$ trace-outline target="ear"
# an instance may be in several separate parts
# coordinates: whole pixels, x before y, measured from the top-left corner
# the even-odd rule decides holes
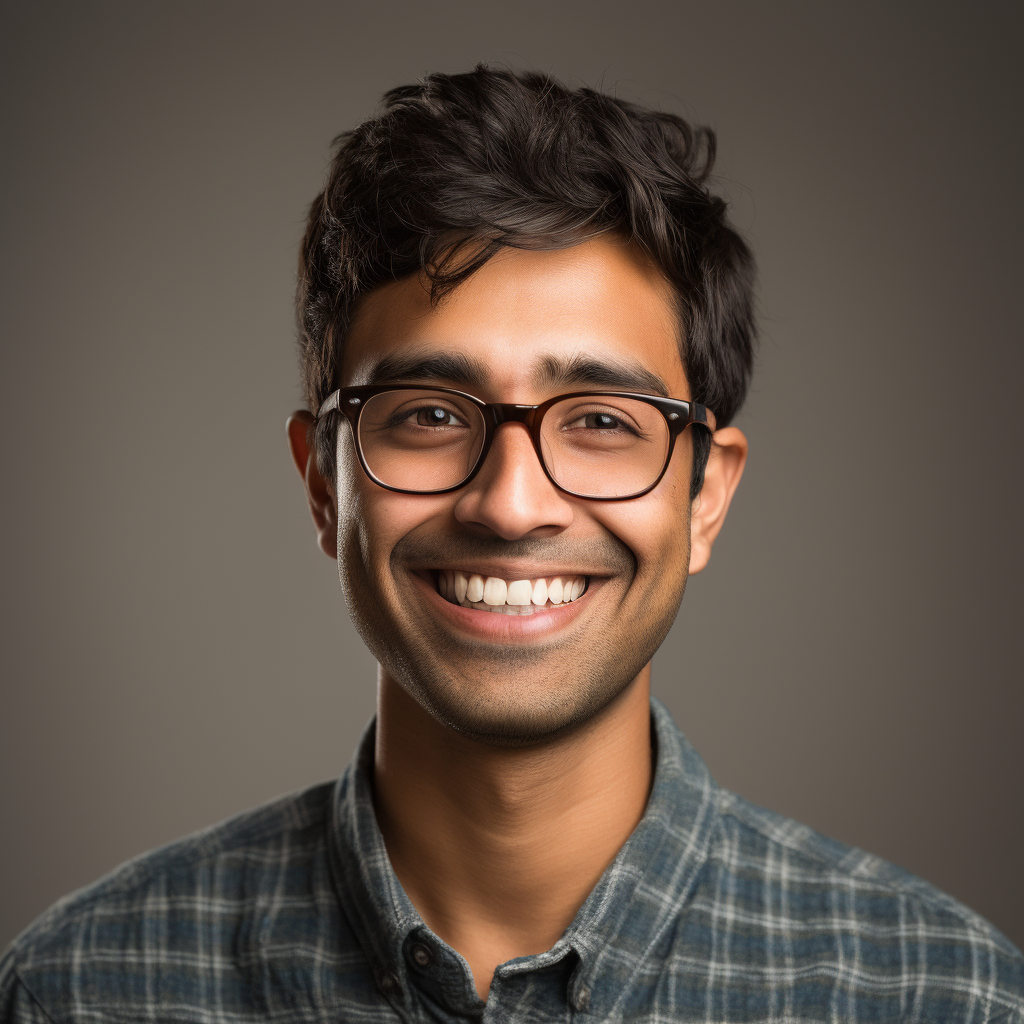
[[[728,427],[715,432],[701,492],[694,501],[691,512],[691,548],[689,574],[695,574],[704,569],[710,558],[712,546],[723,524],[730,504],[743,472],[748,452],[748,441],[738,428]]]
[[[317,468],[316,453],[310,442],[314,418],[307,410],[300,410],[289,417],[286,423],[287,436],[292,458],[304,483],[308,504],[317,534],[318,545],[323,552],[333,559],[337,558],[337,508],[333,489]]]

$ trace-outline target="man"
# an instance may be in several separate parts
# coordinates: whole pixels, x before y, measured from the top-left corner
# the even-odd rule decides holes
[[[301,355],[309,408],[288,420],[288,443],[304,483],[320,547],[338,563],[343,589],[359,631],[379,662],[378,713],[343,779],[256,810],[137,860],[52,909],[13,944],[0,973],[4,1019],[21,1021],[150,1020],[256,1021],[839,1020],[1024,1021],[1021,954],[989,924],[917,878],[722,791],[650,692],[650,662],[676,615],[689,574],[705,568],[745,465],[747,440],[729,423],[743,399],[751,367],[751,257],[706,186],[714,138],[676,119],[546,78],[482,68],[390,92],[382,114],[341,139],[325,189],[313,204],[300,263]]]

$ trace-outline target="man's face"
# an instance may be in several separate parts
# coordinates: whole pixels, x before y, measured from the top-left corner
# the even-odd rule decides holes
[[[498,427],[489,453],[476,478],[454,493],[427,495],[393,493],[371,482],[358,466],[348,425],[342,426],[338,445],[338,551],[342,582],[357,627],[382,669],[436,718],[468,736],[512,745],[535,742],[587,721],[608,705],[643,670],[668,632],[684,592],[689,560],[691,427],[680,436],[663,480],[645,496],[623,501],[595,501],[565,495],[548,481],[525,426],[508,422]],[[605,237],[557,252],[502,251],[433,309],[422,279],[412,278],[382,286],[365,298],[348,337],[341,371],[344,386],[378,382],[382,360],[404,363],[400,380],[459,388],[489,402],[538,404],[554,395],[575,390],[651,391],[643,382],[658,378],[671,398],[691,397],[678,348],[679,324],[669,284],[623,242]],[[463,607],[439,593],[440,574],[458,572],[511,581],[585,578],[588,588],[576,600],[518,616]],[[428,361],[448,357],[442,377]]]

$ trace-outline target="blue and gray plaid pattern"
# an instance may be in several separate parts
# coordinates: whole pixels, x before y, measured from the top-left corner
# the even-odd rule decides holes
[[[546,953],[510,961],[498,968],[486,1005],[477,998],[466,962],[425,927],[390,867],[371,804],[372,729],[342,779],[272,803],[130,862],[96,884],[61,901],[17,939],[0,964],[0,1020],[15,1022],[208,1022],[212,1024],[429,1021],[534,1022],[802,1022],[807,1021],[1024,1022],[1024,975],[1020,953],[983,919],[912,875],[719,789],[664,707],[652,702],[658,754],[655,781],[646,814],[560,940]]]

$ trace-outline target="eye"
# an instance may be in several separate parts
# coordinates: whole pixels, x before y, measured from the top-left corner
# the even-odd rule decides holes
[[[567,423],[563,429],[573,430],[577,429],[594,430],[631,430],[620,418],[606,412],[591,412],[582,415]]]
[[[592,413],[582,418],[585,426],[591,429],[599,429],[606,430],[619,428],[622,424],[617,418],[606,413]]]
[[[440,406],[426,406],[417,410],[415,421],[417,425],[428,427],[447,427],[464,425],[463,421],[451,410]]]

